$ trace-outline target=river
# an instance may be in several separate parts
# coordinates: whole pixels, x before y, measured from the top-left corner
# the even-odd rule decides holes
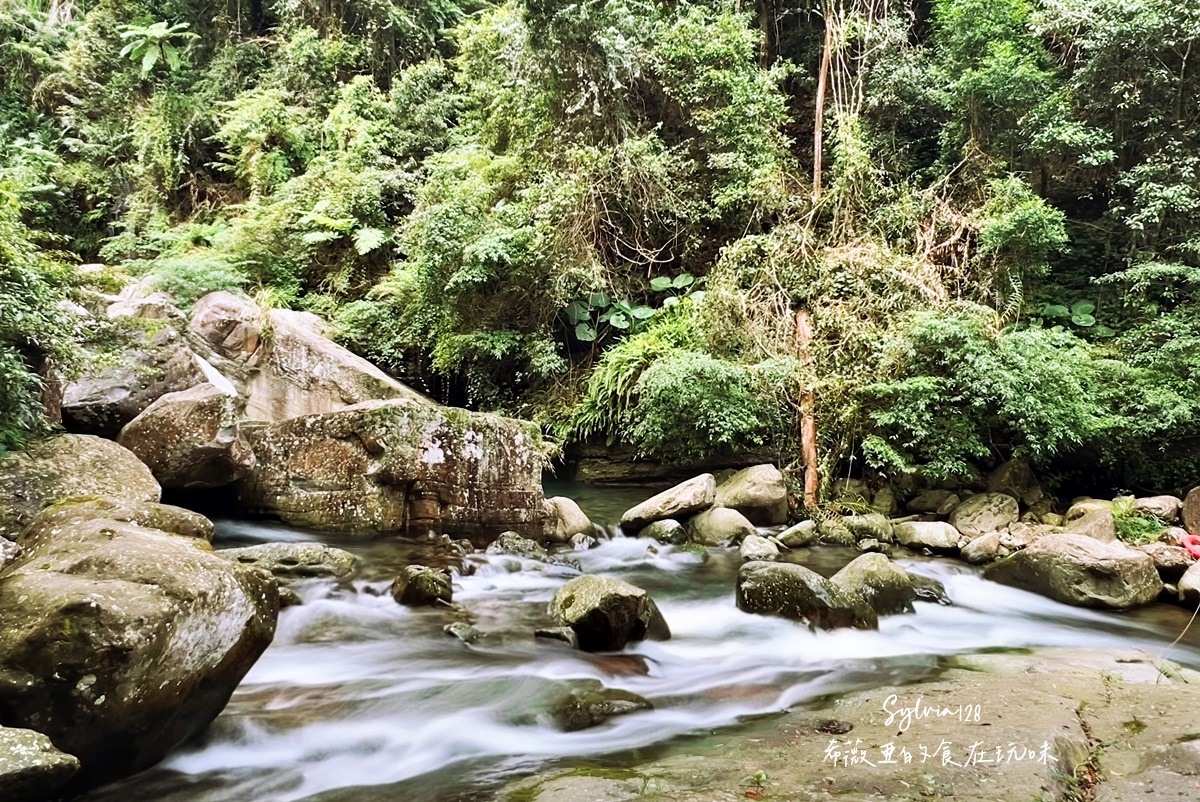
[[[357,553],[363,569],[352,583],[313,580],[297,587],[306,603],[282,611],[275,641],[241,684],[227,708],[201,740],[178,750],[158,767],[86,797],[88,802],[121,802],[133,798],[155,802],[394,802],[398,800],[484,800],[515,774],[603,759],[611,765],[631,765],[680,738],[717,738],[761,717],[847,690],[930,677],[946,656],[986,650],[1069,646],[1139,648],[1200,668],[1200,640],[1193,634],[1167,651],[1190,617],[1181,609],[1160,605],[1125,615],[1071,608],[1035,595],[983,581],[970,566],[898,552],[894,556],[905,568],[943,581],[953,605],[918,604],[917,614],[881,618],[879,631],[812,632],[789,621],[741,613],[734,604],[735,552],[715,549],[705,555],[640,539],[615,537],[588,551],[570,554],[587,573],[618,577],[650,590],[672,629],[671,641],[637,643],[618,655],[594,655],[570,650],[565,644],[532,637],[556,588],[577,574],[572,568],[480,553],[468,558],[475,573],[454,579],[457,610],[404,608],[393,601],[387,589],[399,566],[431,557],[430,547],[387,539],[351,540],[259,523],[220,521],[214,543],[219,548],[258,542],[317,539]],[[655,709],[615,718],[594,729],[570,733],[555,731],[544,713],[552,698],[579,682],[596,681],[645,696]],[[593,520],[614,521],[623,509],[649,495],[646,489],[549,488],[576,497]],[[822,547],[797,551],[788,558],[828,575],[855,556],[852,550]],[[486,635],[471,646],[443,633],[443,625],[466,620]]]

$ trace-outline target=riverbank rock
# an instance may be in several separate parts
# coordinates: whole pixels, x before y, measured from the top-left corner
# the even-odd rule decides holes
[[[740,542],[747,537],[756,534],[756,530],[752,523],[738,511],[722,507],[713,507],[690,518],[687,522],[688,537],[694,543],[711,546],[722,546]]]
[[[856,540],[874,539],[884,543],[889,543],[895,541],[894,524],[882,513],[875,512],[873,513],[859,514],[844,516],[840,521]]]
[[[1177,545],[1161,542],[1153,542],[1136,546],[1135,548],[1146,553],[1153,559],[1160,578],[1165,582],[1176,583],[1190,567],[1196,562],[1185,549]]]
[[[209,489],[230,484],[246,475],[254,467],[254,454],[239,428],[243,402],[231,392],[233,386],[223,389],[206,382],[186,390],[162,396],[122,429],[117,440],[146,464],[161,485],[168,488]]]
[[[905,508],[908,512],[918,514],[935,514],[943,515],[949,513],[949,509],[945,509],[948,504],[951,509],[960,503],[960,498],[954,491],[946,489],[932,489],[921,491],[906,503]]]
[[[924,548],[943,553],[956,551],[962,535],[952,524],[943,522],[910,521],[895,525],[893,529],[896,541],[909,548],[918,550]]]
[[[1044,535],[1057,533],[1061,531],[1056,527],[1042,524],[1030,524],[1019,522],[1011,525],[1008,529],[979,536],[961,546],[960,555],[967,563],[981,564],[995,561],[1029,545]]]
[[[1032,505],[1041,499],[1043,495],[1037,478],[1029,464],[1021,460],[1010,460],[997,467],[987,478],[987,492],[1009,495],[1027,505]]]
[[[130,775],[161,760],[169,751],[207,726],[222,710],[236,686],[272,640],[278,608],[277,588],[269,575],[215,555],[204,538],[179,535],[98,514],[95,500],[77,504],[67,501],[40,514],[22,534],[23,557],[0,575],[0,719],[11,725],[37,727],[60,749],[78,757],[83,767],[78,779],[80,788]],[[161,520],[188,522],[169,507],[161,512]]]
[[[635,534],[647,525],[655,521],[667,519],[681,519],[709,508],[715,502],[716,486],[715,479],[712,474],[703,474],[662,492],[626,511],[621,517],[620,525],[625,534]]]
[[[358,559],[348,551],[317,543],[280,542],[217,551],[217,555],[251,566],[265,570],[277,578],[284,581],[309,578],[330,578],[341,579],[351,576],[355,571]]]
[[[28,729],[17,729],[0,726],[0,802],[36,802],[56,798],[78,771],[80,765],[77,758],[59,751],[45,735]]]
[[[406,606],[429,606],[441,604],[450,604],[452,600],[452,587],[450,575],[445,571],[421,565],[408,565],[401,569],[391,588],[392,596],[397,602]]]
[[[1158,496],[1138,498],[1135,502],[1135,509],[1140,513],[1154,516],[1167,524],[1173,524],[1179,521],[1181,508],[1183,503],[1181,499],[1170,495],[1160,495]]]
[[[863,598],[879,616],[915,612],[914,602],[922,600],[946,602],[944,588],[934,580],[923,577],[918,579],[880,553],[868,553],[858,557],[833,576],[829,581]]]
[[[687,527],[673,519],[665,519],[650,523],[639,531],[637,536],[656,540],[661,543],[678,545],[688,542]]]
[[[780,555],[779,547],[767,538],[754,534],[746,537],[742,542],[739,549],[739,556],[742,561],[770,561],[777,560]]]
[[[523,537],[514,532],[504,532],[484,550],[487,554],[508,555],[545,562],[549,560],[551,556],[548,550],[539,543],[531,539]]]
[[[1067,512],[1064,527],[1067,532],[1093,538],[1105,542],[1116,541],[1116,528],[1111,501],[1095,500],[1090,499],[1073,503]]]
[[[1003,493],[982,493],[966,499],[949,514],[949,523],[961,533],[970,538],[1003,529],[1019,519],[1019,505],[1016,498]]]
[[[254,421],[273,422],[315,414],[333,412],[368,401],[387,399],[404,399],[416,405],[433,405],[432,401],[326,337],[324,321],[311,313],[277,309],[265,313],[250,301],[227,292],[215,292],[201,298],[194,307],[188,330],[196,347],[203,349],[217,368],[234,380],[246,402],[246,417]]]
[[[736,598],[738,608],[749,613],[774,615],[798,621],[814,629],[832,629],[842,627],[851,627],[861,629],[878,629],[877,615],[862,597],[804,567],[792,563],[750,562],[742,565],[738,573]]]
[[[653,705],[642,696],[625,690],[606,688],[598,681],[585,681],[578,685],[551,702],[550,715],[557,728],[564,732],[574,732],[597,726],[614,717],[640,711],[653,709]]]
[[[1153,560],[1148,554],[1117,543],[1106,543],[1091,537],[1075,534],[1050,534],[1042,537],[1024,549],[987,567],[983,578],[1044,595],[1067,604],[1104,609],[1125,609],[1150,603],[1156,599],[1163,586]]]
[[[0,570],[17,560],[23,552],[22,548],[16,543],[4,537],[0,537]]]
[[[782,531],[777,537],[778,541],[788,548],[799,548],[808,546],[819,538],[818,524],[815,520],[809,519],[800,522]]]
[[[744,515],[754,526],[772,526],[786,523],[788,515],[787,491],[782,474],[774,464],[764,464],[750,467],[736,472],[716,488],[715,504],[735,510]]]
[[[545,500],[546,528],[545,537],[548,541],[556,543],[568,543],[577,535],[591,536],[596,529],[588,517],[574,500],[566,497],[552,497]]]
[[[533,423],[452,408],[418,405],[395,400],[370,402],[325,414],[312,415],[249,429],[247,435],[255,455],[256,467],[238,486],[239,495],[250,511],[275,515],[294,525],[359,535],[401,532],[424,533],[432,529],[487,542],[506,529],[534,539],[544,535],[544,512],[541,488],[542,444],[540,431]]]
[[[1200,486],[1194,488],[1186,495],[1181,507],[1180,516],[1184,526],[1191,534],[1200,534]]]
[[[621,580],[592,576],[582,576],[570,581],[556,592],[548,608],[548,613],[558,625],[570,627],[577,634],[580,648],[586,651],[614,651],[622,649],[628,643],[645,639],[666,641],[670,636],[670,631],[656,604],[646,591]]]
[[[0,459],[0,535],[12,539],[45,508],[63,499],[86,496],[107,496],[134,501],[157,502],[161,496],[161,488],[147,467],[132,453],[118,444],[95,436],[66,434],[31,442],[23,451],[10,453]]]

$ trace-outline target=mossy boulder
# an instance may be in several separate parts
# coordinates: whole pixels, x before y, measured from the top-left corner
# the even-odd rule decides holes
[[[645,698],[633,692],[603,687],[599,681],[586,681],[551,700],[549,714],[556,727],[563,732],[573,732],[597,726],[614,717],[640,711],[653,709],[653,705]]]
[[[742,565],[737,578],[737,607],[745,612],[779,616],[801,622],[813,629],[831,629],[845,627],[864,629],[878,629],[878,618],[876,612],[860,595],[828,580],[811,570],[795,564],[770,562],[749,562]]]
[[[394,581],[391,590],[393,598],[402,605],[417,607],[451,603],[453,594],[450,574],[446,571],[420,565],[410,565],[404,567]]]
[[[656,604],[646,591],[621,580],[594,576],[582,576],[570,581],[556,592],[548,608],[548,614],[558,625],[570,627],[577,634],[580,648],[586,651],[614,651],[622,649],[628,643],[645,639],[664,640],[670,638],[670,630]]]
[[[831,578],[832,583],[860,596],[880,615],[888,615],[914,612],[914,602],[919,600],[945,601],[945,591],[935,580],[912,575],[880,553],[868,553],[857,558],[847,565]]]
[[[91,435],[65,434],[32,442],[22,451],[9,454],[0,459],[0,535],[13,539],[44,509],[56,502],[75,497],[104,496],[139,502],[158,502],[161,496],[161,488],[147,467],[131,452],[116,443]]]

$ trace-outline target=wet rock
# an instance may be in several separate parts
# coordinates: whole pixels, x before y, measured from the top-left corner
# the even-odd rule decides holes
[[[735,510],[722,507],[713,507],[690,518],[687,523],[688,536],[691,541],[699,544],[711,546],[722,546],[739,542],[745,538],[756,533],[755,527],[740,513]]]
[[[126,449],[112,442],[95,436],[66,434],[31,442],[24,451],[11,453],[0,459],[0,535],[13,539],[41,510],[60,500],[83,496],[110,496],[136,501],[158,502],[162,491],[146,466]]]
[[[11,728],[0,726],[0,802],[35,802],[57,798],[67,784],[79,770],[79,761],[74,757],[57,750],[46,736],[33,730]]]
[[[621,580],[592,576],[582,576],[570,581],[556,592],[548,608],[548,613],[559,625],[571,627],[578,634],[580,648],[586,651],[615,651],[623,648],[627,643],[644,639],[663,640],[670,638],[669,628],[653,600],[646,591]]]
[[[1181,507],[1180,516],[1184,527],[1191,533],[1200,534],[1200,486],[1192,489],[1185,497]]]
[[[1073,503],[1066,515],[1065,528],[1067,532],[1093,538],[1105,542],[1110,542],[1116,539],[1116,529],[1111,502],[1091,499]]]
[[[687,542],[688,536],[686,526],[673,519],[666,519],[650,523],[638,532],[638,536],[652,539],[665,544],[682,544]]]
[[[570,538],[569,545],[573,551],[586,551],[599,545],[596,538],[586,534],[579,533]]]
[[[536,629],[534,633],[535,637],[544,639],[561,641],[567,644],[574,649],[579,649],[579,639],[574,629],[570,627],[550,627]]]
[[[532,539],[526,538],[514,532],[504,532],[484,550],[488,554],[507,555],[545,562],[550,561],[551,556],[547,549]]]
[[[862,629],[874,629],[878,627],[877,615],[862,597],[804,567],[790,563],[748,562],[740,568],[737,581],[737,607],[745,612],[780,616],[804,623],[811,628],[828,629],[847,627]]]
[[[882,542],[892,542],[894,538],[894,527],[890,520],[880,512],[844,516],[841,521],[854,537],[856,541],[861,539],[872,538]]]
[[[1165,582],[1177,583],[1187,570],[1196,562],[1186,550],[1179,546],[1162,542],[1154,542],[1133,547],[1147,554],[1153,559],[1160,578]]]
[[[455,622],[443,626],[444,633],[457,639],[463,643],[469,645],[476,643],[479,639],[483,637],[483,633],[473,626],[464,622]]]
[[[1079,534],[1050,534],[1042,537],[1024,549],[988,566],[984,572],[984,578],[1037,593],[1071,605],[1104,609],[1127,609],[1154,601],[1162,587],[1153,559],[1146,553]]]
[[[1156,517],[1166,524],[1176,523],[1179,519],[1183,501],[1175,496],[1167,495],[1158,496],[1138,498],[1135,502],[1135,509],[1140,513]]]
[[[87,519],[102,519],[132,524],[141,527],[205,541],[210,541],[214,531],[213,522],[196,512],[179,507],[150,502],[93,496],[71,498],[57,502],[44,510],[37,518],[40,527],[69,526],[75,521]]]
[[[906,503],[906,510],[911,513],[922,514],[940,513],[940,511],[949,499],[953,498],[955,506],[959,503],[959,497],[954,491],[946,489],[933,489],[920,492]]]
[[[982,493],[968,498],[955,508],[949,515],[949,523],[969,538],[1006,528],[1019,519],[1019,506],[1016,498],[1002,493]]]
[[[712,474],[702,474],[656,495],[628,510],[621,516],[620,525],[627,534],[635,534],[647,525],[658,520],[683,518],[711,507],[715,501],[716,489],[715,479]]]
[[[871,500],[871,506],[873,510],[886,518],[895,514],[899,511],[899,506],[895,492],[890,485],[886,485],[875,492]]]
[[[564,732],[573,732],[597,726],[614,717],[640,711],[653,709],[653,705],[642,696],[628,691],[603,687],[599,681],[584,681],[580,686],[573,688],[551,703],[550,715],[556,726]]]
[[[962,535],[951,523],[911,521],[895,525],[894,530],[896,540],[902,545],[914,549],[926,548],[939,552],[952,552],[957,550]]]
[[[772,526],[785,523],[788,516],[787,492],[783,476],[776,466],[771,464],[762,464],[740,470],[721,483],[716,489],[715,504],[736,510],[757,526]]]
[[[544,512],[541,488],[542,442],[540,430],[532,423],[452,408],[418,405],[396,400],[364,403],[335,412],[306,416],[247,430],[256,460],[255,470],[238,484],[239,495],[250,511],[276,515],[293,525],[360,535],[401,532],[420,533],[433,530],[486,541],[507,529],[535,539],[544,535]]]
[[[576,535],[592,536],[594,529],[594,525],[574,500],[564,497],[553,497],[545,500],[546,524],[546,539],[555,543],[568,543]]]
[[[292,588],[284,584],[278,585],[279,603],[280,610],[303,605],[303,598]]]
[[[14,562],[21,556],[23,550],[18,544],[4,537],[0,537],[0,570]]]
[[[367,401],[402,398],[416,405],[432,406],[433,402],[324,336],[325,321],[310,313],[276,309],[265,313],[250,301],[227,292],[215,292],[201,298],[194,307],[188,331],[192,342],[220,371],[231,378],[246,401],[246,415],[251,420],[271,422],[341,410]]]
[[[254,467],[254,454],[239,428],[242,409],[242,399],[210,383],[203,383],[184,391],[166,394],[158,399],[122,429],[117,439],[147,465],[161,486],[171,488],[206,489],[228,485],[244,476]]]
[[[391,588],[392,597],[399,603],[408,606],[428,606],[452,603],[452,587],[450,575],[444,571],[420,565],[409,565],[402,568]]]
[[[303,543],[283,542],[265,544],[219,551],[219,555],[246,565],[262,568],[281,580],[289,580],[309,578],[346,578],[354,573],[358,559],[352,554],[344,550],[316,543]]]
[[[222,710],[236,686],[273,639],[278,606],[276,587],[269,575],[217,556],[203,538],[182,536],[99,515],[89,503],[60,505],[39,515],[21,535],[26,554],[0,576],[0,711],[8,724],[38,728],[61,749],[80,758],[79,789],[129,775],[161,760],[168,752],[206,727]]]
[[[817,540],[819,535],[817,522],[810,519],[798,523],[786,529],[778,535],[777,540],[788,548],[800,548],[808,545]]]
[[[851,562],[831,578],[830,582],[862,597],[879,616],[914,612],[913,602],[923,600],[931,593],[935,598],[945,599],[944,588],[939,594],[940,583],[926,578],[919,584],[927,592],[919,594],[911,575],[881,554],[864,554]]]
[[[759,535],[755,534],[747,536],[742,542],[739,551],[739,556],[742,561],[759,561],[763,560],[770,561],[778,559],[780,555],[779,548],[773,542]]]

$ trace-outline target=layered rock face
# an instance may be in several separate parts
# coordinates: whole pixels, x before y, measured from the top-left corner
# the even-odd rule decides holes
[[[545,517],[541,487],[542,456],[540,431],[530,422],[397,400],[362,403],[336,412],[306,416],[246,430],[258,467],[239,484],[239,495],[250,510],[275,515],[293,525],[358,534],[440,531],[484,540],[509,530],[533,538],[542,537]]]
[[[74,783],[81,788],[124,776],[159,762],[167,752],[208,725],[222,710],[236,686],[273,638],[278,606],[276,586],[269,574],[215,555],[205,538],[212,529],[198,524],[195,514],[162,505],[95,500],[61,502],[39,514],[21,536],[23,555],[0,575],[0,725],[31,728],[47,735],[57,748],[78,758],[82,767]]]

